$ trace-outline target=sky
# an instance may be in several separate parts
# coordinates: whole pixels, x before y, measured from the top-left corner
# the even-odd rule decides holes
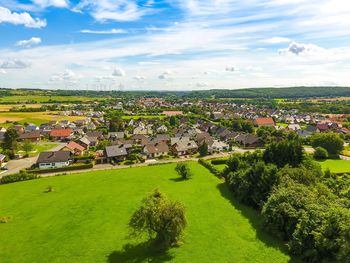
[[[34,0],[30,1],[0,0],[0,88],[74,89],[91,90],[180,90],[231,89],[256,87],[319,86],[350,86],[350,1],[346,0],[190,0],[144,0],[140,1],[126,0]]]

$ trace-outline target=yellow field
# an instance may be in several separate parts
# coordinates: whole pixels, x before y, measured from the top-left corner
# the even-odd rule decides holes
[[[27,109],[28,108],[39,108],[43,105],[41,104],[4,104],[0,104],[0,112],[3,111],[8,111],[13,108],[20,108],[25,105]]]
[[[56,121],[66,120],[73,121],[81,119],[85,119],[87,117],[77,116],[64,116],[55,114],[55,112],[43,112],[1,112],[0,115],[0,123],[13,122],[15,121],[21,123],[27,122],[28,123],[32,123],[38,125],[48,122],[52,120],[58,120]]]

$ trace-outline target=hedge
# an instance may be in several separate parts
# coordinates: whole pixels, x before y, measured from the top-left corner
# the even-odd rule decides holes
[[[215,160],[211,160],[211,164],[213,165],[217,165],[226,164],[227,163],[227,159],[213,159]]]
[[[203,159],[199,159],[198,162],[200,164],[206,168],[213,174],[218,177],[222,177],[222,173],[213,166],[215,165],[212,165],[212,164],[208,162]]]
[[[24,172],[22,172],[18,173],[9,175],[6,175],[1,178],[0,179],[0,184],[5,184],[17,182],[22,181],[30,180],[39,178],[39,176],[37,174]]]
[[[88,164],[76,165],[60,167],[61,168],[54,168],[42,169],[38,169],[28,170],[29,173],[34,173],[38,174],[47,173],[59,172],[66,171],[78,170],[87,169],[93,168],[93,164],[91,163]]]
[[[94,160],[95,158],[95,156],[91,155],[87,155],[89,156],[74,156],[74,159],[75,161],[80,160]]]

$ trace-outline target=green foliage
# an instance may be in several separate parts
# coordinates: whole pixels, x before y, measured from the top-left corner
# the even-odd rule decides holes
[[[19,173],[8,175],[6,175],[0,178],[0,184],[5,184],[17,182],[22,181],[30,180],[39,178],[39,176],[37,174],[25,172],[26,171],[22,171]]]
[[[29,153],[29,152],[33,151],[34,147],[33,143],[31,141],[27,140],[25,140],[22,145],[22,148],[23,150],[26,154],[27,156]]]
[[[76,164],[68,166],[60,167],[56,168],[40,169],[28,170],[29,173],[42,174],[47,173],[51,173],[69,171],[78,170],[89,169],[93,168],[93,163],[87,163],[83,164]]]
[[[207,155],[208,155],[208,144],[204,142],[205,143],[201,143],[203,144],[199,146],[198,150],[201,157],[203,157]]]
[[[344,140],[338,135],[340,134],[332,133],[317,133],[313,135],[311,139],[311,143],[314,148],[319,147],[326,149],[329,155],[339,155],[343,148],[344,142]]]
[[[184,179],[188,179],[188,178],[193,175],[192,174],[189,167],[187,163],[178,163],[175,168],[176,172]]]
[[[261,206],[268,196],[272,188],[278,181],[277,168],[274,164],[269,164],[267,165],[261,161],[253,166],[247,169],[242,169],[231,172],[228,176],[228,182],[232,191],[237,198],[241,201],[247,204],[252,206],[257,207]]]
[[[187,224],[185,216],[185,208],[180,202],[174,201],[176,202],[171,201],[162,193],[156,189],[147,197],[142,201],[142,205],[133,214],[128,225],[132,228],[131,236],[138,236],[143,233],[147,232],[150,238],[155,238],[155,242],[162,249],[167,249],[172,246],[177,244]]]
[[[286,165],[289,165],[293,167],[297,167],[301,163],[303,159],[304,153],[303,147],[300,141],[294,140],[285,140],[278,142],[273,142],[268,145],[264,153],[263,158],[266,163],[275,163],[278,167],[282,167]]]
[[[4,139],[2,145],[3,149],[8,151],[9,154],[11,158],[15,155],[14,154],[18,147],[17,140],[17,139],[19,136],[17,132],[14,128],[8,128],[4,135]]]
[[[319,160],[323,160],[328,158],[328,154],[327,150],[322,147],[318,146],[320,147],[316,147],[315,151],[313,155],[315,159]]]
[[[221,172],[212,164],[203,159],[199,159],[198,162],[200,164],[210,171],[213,174],[218,177],[221,177]]]

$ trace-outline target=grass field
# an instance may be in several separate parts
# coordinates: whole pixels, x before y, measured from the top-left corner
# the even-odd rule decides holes
[[[41,143],[39,144],[33,144],[34,146],[34,150],[31,152],[29,154],[30,157],[37,156],[39,153],[51,150],[58,146],[60,144],[52,143]],[[25,154],[25,152],[20,150],[18,153]]]
[[[226,167],[228,165],[224,164],[217,164],[219,165],[214,165],[214,167],[220,171],[223,171]]]
[[[175,164],[108,171],[102,171],[48,178],[0,186],[0,216],[9,216],[11,221],[0,225],[0,259],[1,263],[14,262],[137,262],[225,262],[292,262],[293,260],[285,253],[281,243],[257,229],[260,223],[255,211],[239,204],[233,199],[225,184],[197,163],[191,162],[190,167],[194,175],[190,180],[182,181],[174,171]],[[135,240],[128,239],[128,222],[133,211],[139,206],[142,199],[156,187],[173,199],[181,201],[186,207],[186,214],[188,225],[185,231],[183,243],[180,247],[173,248],[166,254],[155,254],[145,239]],[[54,192],[45,193],[47,186],[54,186]]]
[[[49,112],[1,112],[0,115],[0,124],[6,124],[1,126],[9,126],[12,124],[10,123],[6,123],[7,121],[10,122],[18,122],[23,124],[24,122],[31,123],[38,125],[43,124],[41,123],[46,123],[52,120],[58,120],[56,121],[65,120],[74,121],[79,119],[83,119],[86,117],[76,116],[65,116],[59,115],[49,114]]]
[[[8,111],[13,108],[20,108],[24,106],[25,105],[27,109],[28,108],[39,108],[43,105],[42,104],[0,104],[0,112],[3,111]]]
[[[96,98],[76,96],[57,96],[37,95],[27,95],[23,96],[10,96],[2,97],[0,98],[0,102],[5,103],[24,103],[34,101],[38,103],[46,103],[52,101],[63,102],[61,103],[78,101],[85,102],[99,100],[104,100],[108,98],[109,97],[102,98],[96,97]]]
[[[346,160],[334,160],[331,159],[323,161],[318,161],[318,162],[321,166],[323,170],[325,170],[329,169],[331,172],[336,173],[342,173],[349,172],[350,174],[350,161]]]

